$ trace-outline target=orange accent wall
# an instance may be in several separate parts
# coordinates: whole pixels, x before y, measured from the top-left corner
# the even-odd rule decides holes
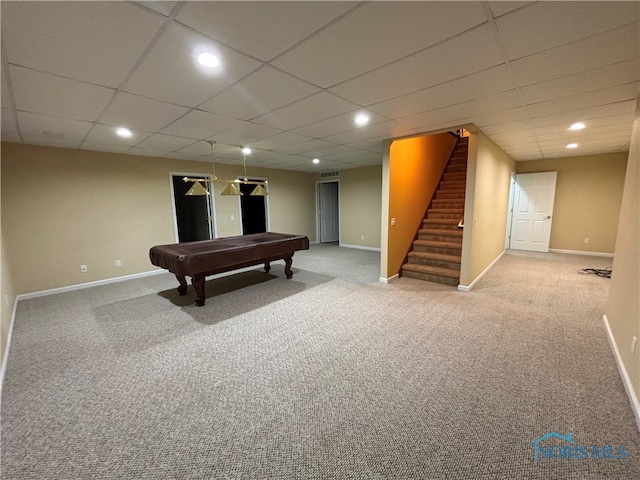
[[[399,273],[405,257],[421,225],[424,214],[435,191],[448,160],[456,144],[456,138],[448,133],[438,134],[395,141],[391,144],[389,162],[389,219],[387,278]],[[395,217],[395,225],[390,224]]]

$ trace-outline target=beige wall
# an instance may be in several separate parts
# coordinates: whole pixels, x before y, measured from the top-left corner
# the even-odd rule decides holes
[[[631,381],[636,398],[640,398],[640,344],[636,345],[635,353],[631,353],[631,343],[634,336],[640,340],[640,96],[638,102],[626,172],[626,177],[621,205],[610,287],[606,315],[622,361]]]
[[[515,169],[515,161],[481,133],[471,133],[469,140],[469,155],[468,160],[464,226],[460,286],[470,286],[499,255],[504,251],[510,191],[511,176]]]
[[[16,296],[14,292],[12,279],[5,251],[4,230],[0,231],[0,264],[1,270],[0,285],[0,289],[2,293],[1,297],[0,320],[0,364],[3,364],[7,345],[9,331],[13,314],[13,310]]]
[[[149,248],[154,245],[175,242],[169,172],[207,173],[211,170],[208,163],[2,143],[2,230],[9,271],[13,272],[13,293],[19,294],[78,284],[153,270],[148,258]],[[314,175],[248,167],[250,175],[268,177],[270,186],[269,205],[272,231],[306,234],[312,240],[315,236],[314,211]],[[215,195],[218,236],[236,235],[240,232],[240,212],[238,198]],[[216,165],[219,178],[234,178],[239,172],[237,166]],[[80,273],[80,264],[88,265],[88,273]],[[121,260],[122,267],[115,267],[115,259]]]
[[[382,166],[377,166],[342,170],[340,174],[340,185],[339,189],[340,201],[340,242],[344,245],[356,246],[370,248],[380,248],[381,229],[382,185]]]
[[[388,214],[388,219],[395,218],[395,224],[383,230],[387,233],[387,238],[381,240],[387,243],[386,253],[387,257],[386,262],[381,262],[381,278],[389,278],[398,274],[420,226],[432,197],[438,185],[447,162],[456,144],[455,137],[447,133],[442,133],[394,141],[391,145],[388,161],[388,178],[384,179],[388,184]]]
[[[611,153],[607,154],[565,158],[520,162],[516,164],[517,173],[533,173],[551,171],[558,171],[550,243],[550,249],[610,253],[614,252],[620,207],[625,178],[628,153]],[[585,238],[589,238],[589,244],[584,243]]]

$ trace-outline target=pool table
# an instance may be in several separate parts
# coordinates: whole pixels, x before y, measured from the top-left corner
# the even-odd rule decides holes
[[[204,283],[207,276],[264,263],[265,272],[270,272],[270,261],[285,260],[285,275],[289,280],[293,275],[291,268],[294,251],[309,249],[309,241],[307,236],[270,232],[260,233],[201,241],[153,246],[150,250],[149,255],[152,264],[165,269],[174,274],[179,282],[178,293],[185,296],[188,286],[185,277],[190,276],[196,293],[196,306],[203,306],[205,302]]]

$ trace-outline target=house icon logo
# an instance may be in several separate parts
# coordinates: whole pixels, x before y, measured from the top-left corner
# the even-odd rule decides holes
[[[550,438],[558,438],[561,440],[566,442],[571,445],[575,445],[575,443],[572,439],[570,431],[564,436],[554,431],[553,431],[531,442],[530,441],[530,445],[533,445],[534,451],[534,462],[538,462],[538,453],[543,447],[539,445],[541,441],[542,442]]]
[[[544,459],[555,460],[583,460],[587,459],[600,460],[624,460],[628,457],[627,447],[623,445],[599,444],[580,445],[575,440],[570,432],[565,435],[552,431],[530,442],[529,445],[533,445],[533,455],[534,463]]]

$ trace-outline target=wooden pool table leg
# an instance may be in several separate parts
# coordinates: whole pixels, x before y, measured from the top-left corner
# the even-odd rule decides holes
[[[265,262],[264,268],[267,273],[270,271],[270,262]]]
[[[187,281],[186,280],[184,276],[176,275],[176,277],[180,285],[177,290],[180,295],[185,295],[187,291],[188,287]]]
[[[285,264],[285,268],[284,268],[286,276],[287,279],[291,279],[293,275],[293,273],[291,269],[292,261],[292,256],[289,256],[284,258]]]
[[[195,302],[197,306],[203,306],[205,303],[205,296],[204,291],[205,277],[192,277],[192,283],[196,292]]]

